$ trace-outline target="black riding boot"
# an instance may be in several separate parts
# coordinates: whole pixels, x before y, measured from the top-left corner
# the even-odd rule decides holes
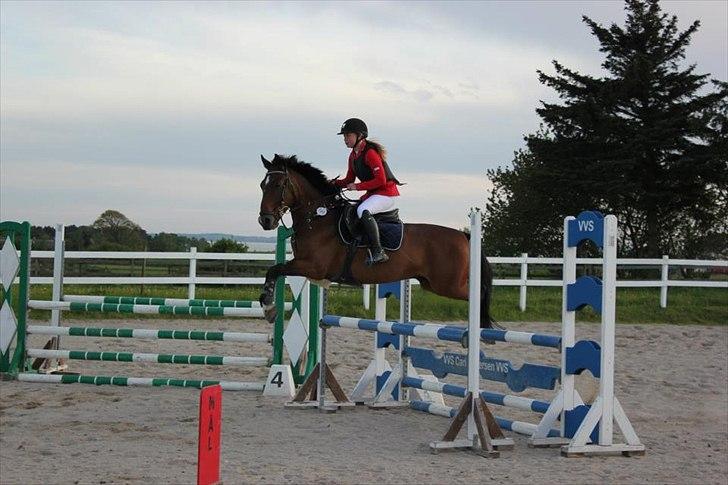
[[[360,219],[370,242],[371,258],[367,259],[366,264],[371,265],[386,262],[389,258],[381,246],[380,238],[378,226],[376,221],[369,211],[364,210]]]

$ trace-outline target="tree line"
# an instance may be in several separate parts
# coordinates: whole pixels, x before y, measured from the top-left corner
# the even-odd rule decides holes
[[[486,171],[494,187],[487,200],[484,213],[484,236],[487,253],[508,256],[524,252],[537,256],[552,256],[561,252],[563,217],[594,209],[617,215],[620,227],[620,256],[642,257],[727,258],[728,254],[728,82],[711,78],[686,60],[686,49],[701,23],[695,20],[685,31],[678,30],[678,19],[663,12],[658,0],[626,0],[626,25],[603,26],[584,15],[583,21],[595,37],[603,57],[601,74],[581,73],[554,59],[552,73],[537,71],[539,81],[555,91],[561,101],[553,103],[542,102],[536,111],[542,122],[538,132],[525,135],[525,148],[516,151],[509,167]]]
[[[90,225],[70,225],[65,227],[65,250],[70,251],[139,251],[162,252],[184,252],[195,246],[198,251],[220,253],[247,252],[250,248],[245,244],[229,238],[224,238],[211,242],[203,238],[193,238],[171,233],[163,233],[150,234],[117,210],[106,210]],[[32,234],[33,248],[37,250],[52,250],[54,246],[55,228],[50,226],[32,226]]]

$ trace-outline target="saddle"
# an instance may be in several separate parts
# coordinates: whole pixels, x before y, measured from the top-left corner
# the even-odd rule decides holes
[[[346,246],[356,244],[356,248],[364,248],[369,246],[369,242],[368,237],[361,226],[360,221],[356,213],[357,204],[352,204],[344,207],[338,222],[338,232],[341,240]],[[398,208],[390,211],[374,214],[373,217],[377,222],[380,233],[380,240],[384,249],[391,252],[396,251],[401,247],[403,236],[403,222],[400,220]]]
[[[369,239],[361,226],[360,221],[356,213],[357,204],[349,204],[343,208],[337,223],[339,237],[341,241],[347,248],[347,255],[340,275],[332,280],[341,283],[359,286],[360,284],[353,276],[351,269],[351,264],[358,248],[369,248]],[[391,252],[399,250],[403,241],[404,227],[403,223],[399,218],[399,209],[389,211],[372,215],[378,223],[380,235],[380,241],[384,249]]]

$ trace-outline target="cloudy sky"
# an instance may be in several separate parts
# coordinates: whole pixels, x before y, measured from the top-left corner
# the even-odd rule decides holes
[[[622,2],[543,1],[499,2],[356,3],[30,2],[0,2],[0,219],[25,219],[35,224],[90,224],[104,209],[118,209],[150,232],[217,232],[264,235],[256,223],[263,172],[258,155],[296,154],[334,176],[345,171],[347,150],[336,133],[343,119],[356,115],[368,121],[371,136],[389,147],[391,167],[406,183],[400,203],[403,219],[464,227],[469,206],[483,206],[488,185],[484,170],[509,164],[525,133],[534,132],[540,122],[534,111],[540,100],[553,100],[553,95],[537,82],[536,69],[549,71],[552,58],[585,73],[599,74],[602,59],[596,43],[580,20],[583,13],[602,23],[624,22]],[[728,80],[728,1],[663,1],[663,9],[678,16],[683,29],[696,19],[703,23],[688,51],[688,61],[719,79]]]

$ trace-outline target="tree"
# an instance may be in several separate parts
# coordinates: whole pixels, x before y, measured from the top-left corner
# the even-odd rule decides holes
[[[624,28],[613,24],[607,29],[584,15],[583,20],[597,39],[605,56],[602,66],[608,75],[600,77],[579,73],[554,60],[555,75],[538,72],[540,82],[555,89],[563,104],[542,102],[537,112],[543,121],[542,129],[525,137],[527,148],[516,154],[513,168],[488,171],[495,188],[486,205],[486,233],[500,234],[509,230],[521,241],[508,241],[505,246],[517,246],[552,253],[560,251],[560,238],[552,237],[560,232],[563,217],[589,208],[616,214],[620,220],[622,253],[636,256],[655,257],[666,254],[694,257],[725,250],[725,221],[728,186],[728,153],[726,149],[726,101],[728,94],[726,83],[714,81],[712,90],[707,89],[709,74],[697,74],[695,65],[681,66],[690,39],[700,25],[696,20],[684,33],[677,30],[677,17],[662,13],[658,0],[626,0],[627,19]]]
[[[181,236],[173,233],[166,233],[162,232],[148,237],[148,251],[158,252],[188,251],[191,247],[195,247],[201,251],[205,251],[210,245],[205,239],[199,238],[190,238],[185,236]]]
[[[88,250],[93,247],[98,232],[91,226],[84,225],[80,226],[71,225],[65,227],[65,247],[67,251],[81,251]]]
[[[216,241],[211,245],[209,247],[205,252],[222,253],[233,253],[248,252],[249,248],[246,244],[238,242],[232,239],[228,238],[223,238]]]
[[[137,224],[130,220],[120,212],[113,210],[105,210],[94,222],[92,226],[94,230],[98,231],[99,236],[99,240],[94,243],[94,249],[101,250],[144,250],[146,246],[146,232]]]

